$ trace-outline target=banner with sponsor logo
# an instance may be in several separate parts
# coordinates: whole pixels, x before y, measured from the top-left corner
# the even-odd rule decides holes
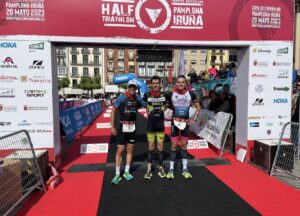
[[[0,136],[2,136],[18,130],[27,130],[31,137],[34,148],[54,148],[53,140],[54,126],[53,124],[52,89],[51,51],[49,42],[21,41],[0,41]]]
[[[85,106],[76,107],[60,112],[60,121],[63,127],[64,133],[65,131],[67,141],[72,141],[80,130],[87,126],[101,113],[102,109],[100,106],[100,102],[95,102],[84,105]]]
[[[230,117],[230,114],[222,112],[219,112],[213,116],[209,119],[205,125],[205,127],[200,132],[198,135],[206,140],[217,148],[220,149],[222,144],[222,136],[225,130]]]
[[[0,2],[0,35],[32,35],[55,36],[67,36],[103,38],[119,38],[165,40],[188,41],[219,41],[242,40],[278,40],[293,41],[294,4],[293,0],[270,0],[266,1],[250,0],[228,0],[222,5],[219,0],[107,0],[36,0],[7,0]],[[13,45],[2,44],[3,48]]]
[[[291,43],[282,43],[280,44],[260,44],[252,45],[250,49],[249,85],[248,94],[249,95],[248,102],[248,140],[263,139],[279,139],[283,125],[291,120],[291,104],[292,82],[293,48]]]
[[[216,114],[213,112],[205,109],[201,109],[198,115],[198,117],[196,123],[190,126],[190,131],[191,131],[197,135],[198,134],[203,130],[205,126],[209,119],[210,119]]]
[[[228,122],[230,118],[230,114],[222,112],[215,113],[211,111],[203,109],[201,109],[196,122],[190,129],[193,132],[198,136],[205,139],[205,140],[213,145],[217,148],[219,149],[221,148],[222,140],[222,136],[226,128]]]

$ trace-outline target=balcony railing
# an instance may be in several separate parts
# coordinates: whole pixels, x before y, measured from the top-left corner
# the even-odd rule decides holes
[[[71,74],[71,77],[74,78],[79,78],[79,74]]]
[[[90,50],[88,49],[81,49],[82,54],[90,54]]]
[[[73,54],[74,54],[78,55],[79,53],[79,51],[77,50],[73,50],[71,49],[70,53]]]
[[[64,57],[66,56],[66,53],[63,51],[61,51],[57,53],[57,56]]]
[[[97,50],[93,49],[93,54],[95,54],[100,55],[101,53],[99,49]]]

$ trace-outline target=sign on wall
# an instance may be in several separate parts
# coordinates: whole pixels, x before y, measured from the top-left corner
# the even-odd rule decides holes
[[[34,148],[53,148],[53,118],[52,95],[52,80],[50,43],[46,42],[30,41],[0,41],[0,136],[2,136],[20,130],[27,130],[31,137]]]
[[[279,44],[268,44],[270,45],[262,44],[252,45],[250,48],[249,88],[248,109],[248,140],[263,139],[278,139],[284,124],[290,121],[291,117],[291,104],[292,82],[292,63],[293,48],[291,43],[283,43]]]
[[[88,0],[38,0],[29,0],[23,1],[8,0],[0,2],[0,35],[31,35],[64,36],[113,38],[118,37],[137,39],[197,41],[264,40],[284,40],[293,41],[294,0],[271,0],[267,1],[249,0],[244,1],[236,0],[226,0],[226,4],[220,4],[220,0],[166,0]]]

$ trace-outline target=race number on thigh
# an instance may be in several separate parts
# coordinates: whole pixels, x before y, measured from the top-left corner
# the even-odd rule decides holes
[[[135,124],[129,124],[123,123],[122,131],[126,133],[133,132],[135,131]]]
[[[174,125],[180,130],[184,130],[186,127],[186,122],[184,121],[178,121],[174,119]]]

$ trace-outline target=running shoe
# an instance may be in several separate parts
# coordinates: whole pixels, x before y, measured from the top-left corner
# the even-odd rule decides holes
[[[174,170],[170,169],[166,176],[168,180],[169,179],[174,179]]]
[[[147,171],[144,176],[145,179],[149,179],[150,180],[152,176],[152,174],[151,170],[147,170]]]
[[[183,175],[185,179],[189,179],[193,177],[192,176],[190,172],[186,169],[182,170],[182,175]]]
[[[163,167],[162,167],[160,168],[159,169],[158,174],[161,178],[165,178],[166,176],[166,175],[165,171]]]
[[[124,172],[123,176],[126,180],[130,181],[128,180],[133,180],[133,176],[128,172]]]
[[[115,175],[111,182],[111,184],[113,184],[117,185],[121,180],[121,179],[120,175]]]

